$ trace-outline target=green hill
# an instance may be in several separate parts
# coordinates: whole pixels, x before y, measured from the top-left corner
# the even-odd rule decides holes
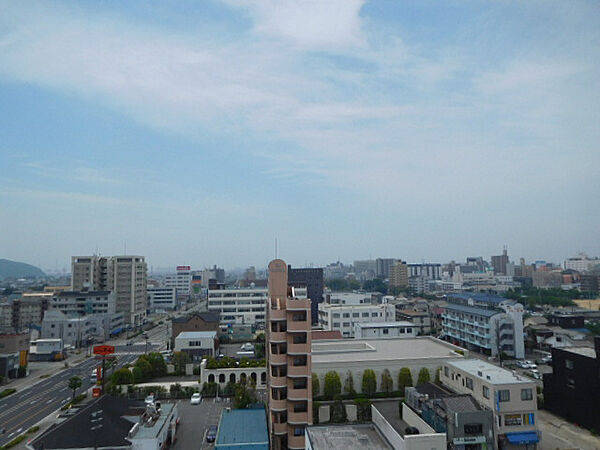
[[[31,278],[44,277],[45,273],[37,267],[32,265],[20,262],[13,261],[5,259],[0,259],[0,279],[11,278]]]

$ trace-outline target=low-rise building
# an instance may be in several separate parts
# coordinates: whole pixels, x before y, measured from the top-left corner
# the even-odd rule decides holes
[[[51,361],[62,360],[65,356],[64,345],[62,339],[58,338],[59,339],[38,339],[31,342],[29,356],[30,361]]]
[[[94,342],[103,342],[111,336],[120,333],[124,328],[124,317],[123,313],[106,314],[99,314],[77,317],[69,317],[60,311],[55,309],[49,310],[45,313],[41,329],[41,338],[46,339],[62,339],[66,347],[71,346],[77,348],[87,346]]]
[[[220,368],[207,368],[208,359],[202,359],[200,366],[200,384],[207,383],[218,383],[223,390],[228,383],[236,383],[245,382],[251,380],[253,381],[257,389],[265,389],[267,384],[266,377],[266,366],[248,367]]]
[[[233,409],[227,408],[222,411],[215,443],[215,450],[269,450],[269,438],[266,419],[266,413],[263,407],[256,408],[242,409]]]
[[[4,378],[15,378],[19,376],[19,368],[24,368],[28,365],[30,336],[28,331],[23,333],[18,333],[4,334],[0,335],[0,376]]]
[[[390,322],[395,320],[395,309],[394,305],[385,303],[381,304],[373,304],[369,303],[363,304],[333,304],[325,302],[318,305],[319,312],[318,323],[323,330],[340,330],[344,337],[354,337],[354,325],[363,322]]]
[[[214,331],[199,331],[197,332],[181,332],[175,339],[175,343],[174,350],[177,352],[182,351],[186,353],[194,360],[200,360],[206,356],[216,356],[216,351],[218,348],[218,344],[217,333]]]
[[[360,339],[394,338],[414,338],[417,334],[417,329],[412,322],[402,321],[404,322],[360,322],[354,324],[354,339]]]
[[[396,321],[407,321],[413,324],[416,330],[418,335],[426,335],[432,333],[432,323],[429,311],[404,310],[400,310],[396,307],[395,316]]]
[[[203,313],[193,313],[189,315],[172,319],[171,328],[172,333],[171,336],[171,348],[174,348],[175,337],[179,335],[182,332],[211,331],[219,332],[219,314],[214,312],[205,312]]]
[[[492,411],[494,415],[494,437],[497,448],[506,449],[529,449],[536,448],[540,435],[537,426],[537,397],[536,390],[537,386],[534,380],[528,378],[478,359],[471,359],[459,361],[450,361],[444,364],[440,376],[442,385],[453,391],[458,393],[471,395],[478,403]]]
[[[597,405],[600,398],[600,337],[595,337],[593,348],[587,347],[552,348],[552,361],[553,373],[544,375],[544,397],[545,407],[554,413],[565,418],[570,421],[594,430],[600,429],[600,410]]]
[[[312,342],[312,371],[320,378],[320,386],[323,387],[325,374],[330,371],[338,372],[343,385],[350,372],[354,381],[354,387],[357,392],[362,392],[362,377],[366,368],[372,369],[375,373],[377,381],[377,391],[381,391],[381,374],[387,369],[392,377],[394,389],[397,385],[398,375],[402,368],[408,368],[411,372],[412,379],[416,382],[420,369],[427,368],[432,379],[438,369],[448,361],[463,360],[463,355],[457,352],[464,352],[461,348],[432,337],[418,337],[414,338],[366,339],[320,341]]]

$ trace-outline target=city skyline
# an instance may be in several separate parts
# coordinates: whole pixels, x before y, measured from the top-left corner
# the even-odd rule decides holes
[[[460,3],[409,3],[354,0],[309,3],[256,1],[209,1],[148,4],[143,2],[5,3],[0,21],[0,219],[0,256],[48,268],[63,268],[72,255],[124,253],[144,255],[153,266],[166,267],[184,263],[230,267],[263,266],[275,256],[274,241],[278,241],[278,255],[296,267],[381,256],[440,262],[472,256],[498,255],[506,243],[512,259],[561,261],[577,253],[600,254],[597,232],[600,215],[597,169],[600,165],[598,116],[600,101],[599,8],[595,2]]]

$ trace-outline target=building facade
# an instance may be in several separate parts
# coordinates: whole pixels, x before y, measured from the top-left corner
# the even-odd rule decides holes
[[[396,320],[396,310],[394,305],[385,303],[383,304],[339,304],[321,303],[318,308],[318,326],[324,330],[341,330],[343,337],[354,337],[355,324],[363,322],[391,322]]]
[[[71,317],[88,315],[93,314],[112,314],[116,313],[115,295],[110,291],[62,291],[54,294],[51,298],[48,306],[50,310],[55,309],[60,311],[66,315]]]
[[[69,317],[59,310],[55,309],[46,312],[43,319],[41,329],[41,339],[62,339],[65,346],[70,346],[77,348],[88,346],[95,342],[103,342],[112,335],[117,334],[123,330],[124,326],[124,317],[122,313]]]
[[[175,287],[147,287],[148,303],[148,307],[151,311],[166,310],[174,310],[177,306],[177,291]]]
[[[115,297],[116,312],[123,313],[126,323],[133,327],[141,326],[146,320],[147,306],[147,266],[144,257],[127,255],[107,257],[95,256],[72,256],[72,290],[79,291],[86,289],[99,291],[104,290],[112,291]]]
[[[389,287],[404,290],[408,289],[408,265],[401,260],[397,260],[390,268],[389,281]]]
[[[535,449],[539,441],[539,432],[537,426],[537,398],[535,381],[507,370],[478,359],[455,361],[444,364],[440,374],[440,380],[442,385],[455,392],[462,394],[469,394],[480,404],[494,413],[494,438],[498,449]]]
[[[359,322],[354,324],[354,333],[353,335],[355,339],[377,339],[394,338],[398,337],[403,338],[412,338],[416,337],[417,333],[415,326],[410,322],[404,321],[402,322]]]
[[[268,297],[268,289],[260,288],[246,288],[242,289],[209,289],[208,294],[208,311],[218,313],[220,317],[220,323],[223,325],[264,325],[266,320],[266,308]]]
[[[167,275],[164,280],[164,286],[168,288],[175,288],[176,290],[177,296],[189,296],[191,292],[191,281],[192,277],[191,266],[187,265],[180,265],[176,267],[176,273],[174,274]]]
[[[288,284],[293,287],[305,287],[307,291],[307,295],[311,302],[311,315],[313,323],[317,323],[318,305],[323,302],[324,281],[323,270],[322,268],[293,268],[289,265],[288,270]]]
[[[267,384],[268,390],[268,422],[272,448],[276,450],[285,449],[305,449],[305,428],[313,422],[312,408],[311,310],[310,299],[296,297],[294,288],[288,286],[287,264],[279,258],[269,263],[268,316],[266,347],[268,366]]]
[[[213,331],[196,331],[192,332],[181,332],[175,339],[174,351],[178,352],[182,351],[188,354],[192,360],[201,360],[207,356],[215,357],[218,346],[217,332]]]

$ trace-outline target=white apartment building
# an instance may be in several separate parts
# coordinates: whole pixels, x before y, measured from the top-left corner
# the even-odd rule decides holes
[[[81,316],[93,314],[113,314],[116,312],[115,297],[111,291],[64,291],[54,293],[50,299],[48,306],[48,310],[56,309],[70,317]]]
[[[536,424],[537,420],[537,394],[535,381],[507,370],[478,359],[471,359],[459,361],[448,361],[443,364],[440,379],[442,384],[455,392],[462,394],[469,394],[480,404],[494,413],[494,437],[498,448],[507,449],[535,449],[539,440],[539,432]]]
[[[570,269],[583,273],[590,271],[595,267],[600,265],[600,258],[596,257],[594,258],[590,258],[585,254],[579,254],[578,256],[569,258],[564,261],[564,266],[565,270]]]
[[[177,305],[177,292],[175,287],[153,287],[147,286],[148,304],[148,308],[153,311],[168,309],[175,309]]]
[[[105,290],[112,291],[115,296],[116,311],[124,314],[126,322],[131,326],[138,326],[144,323],[146,319],[147,299],[147,265],[143,256],[124,255],[120,256],[104,257],[94,256],[72,256],[72,290],[79,291],[86,289],[93,290]]]
[[[395,321],[395,306],[391,304],[340,304],[320,303],[318,306],[318,324],[324,330],[340,330],[344,337],[354,337],[355,330],[354,325],[361,322],[390,322]]]
[[[178,296],[189,296],[191,289],[191,281],[192,277],[191,266],[187,265],[181,265],[176,267],[176,273],[174,274],[167,275],[164,280],[164,286],[168,288],[175,288]]]
[[[268,288],[245,288],[243,289],[209,289],[208,294],[208,311],[219,313],[221,325],[235,324],[238,325],[264,325],[266,320],[266,308],[268,296]]]
[[[412,322],[405,321],[399,322],[359,322],[354,324],[354,339],[402,338],[413,338],[417,336],[417,329]]]

